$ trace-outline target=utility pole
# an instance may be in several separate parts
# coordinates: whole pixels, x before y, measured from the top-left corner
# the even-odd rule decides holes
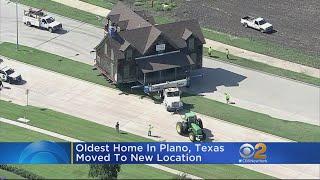
[[[26,89],[26,106],[24,118],[26,121],[27,118],[27,114],[28,106],[29,102],[28,104],[29,98],[29,96],[28,98],[29,94],[29,89]]]
[[[19,40],[18,35],[19,37],[18,33],[19,35],[18,30],[19,30],[18,27],[18,0],[16,0],[16,48],[18,51],[19,47]]]

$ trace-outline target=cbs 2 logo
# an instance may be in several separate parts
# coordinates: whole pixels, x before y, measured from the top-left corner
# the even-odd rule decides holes
[[[266,157],[267,157],[265,153],[266,153],[267,148],[266,144],[262,143],[257,143],[254,147],[250,144],[246,143],[241,146],[239,152],[241,157],[245,158],[249,158],[253,157],[255,159],[266,159]]]

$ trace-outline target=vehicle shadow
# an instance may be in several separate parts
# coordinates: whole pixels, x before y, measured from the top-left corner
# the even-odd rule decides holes
[[[26,80],[22,80],[18,83],[14,83],[14,85],[23,85],[27,83],[27,81]]]
[[[206,140],[203,142],[210,142],[214,141],[214,136],[211,130],[206,128],[203,128],[203,130],[206,135]]]
[[[70,31],[63,29],[61,29],[54,32],[57,34],[62,35],[68,33]]]
[[[272,31],[266,32],[266,34],[273,34],[278,32],[278,31],[273,29]]]
[[[191,79],[191,87],[188,89],[185,90],[188,91],[198,94],[203,93],[213,92],[216,91],[218,86],[223,86],[228,87],[239,86],[240,82],[247,78],[247,77],[227,70],[220,68],[208,68],[204,67],[204,68],[192,72],[192,74],[203,74],[203,78],[199,78]]]

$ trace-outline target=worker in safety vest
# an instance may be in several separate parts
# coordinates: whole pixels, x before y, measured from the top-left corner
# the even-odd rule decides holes
[[[0,80],[0,90],[4,87],[1,77]]]
[[[230,60],[230,56],[229,58],[230,53],[228,49],[226,49],[226,56],[228,60]]]
[[[117,122],[115,126],[115,128],[118,134],[119,132],[119,122]]]
[[[230,95],[227,93],[225,93],[226,103],[229,104],[230,102]]]
[[[151,131],[153,127],[153,125],[152,127],[150,123],[149,125],[148,132],[148,136],[151,136]]]
[[[208,54],[210,58],[212,55],[213,50],[211,46],[210,46],[208,50]]]

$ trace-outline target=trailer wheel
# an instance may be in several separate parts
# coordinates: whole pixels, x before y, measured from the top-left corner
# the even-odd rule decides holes
[[[29,27],[31,27],[31,23],[29,22],[28,22],[25,24]]]
[[[47,30],[51,33],[53,32],[53,29],[51,27]]]

